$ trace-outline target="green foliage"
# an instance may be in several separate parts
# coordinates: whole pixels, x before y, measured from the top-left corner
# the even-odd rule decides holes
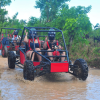
[[[36,8],[40,8],[41,13],[41,17],[46,19],[46,22],[49,22],[52,21],[55,17],[56,19],[56,15],[59,9],[62,5],[64,3],[69,1],[71,0],[37,0],[36,3],[35,9]]]
[[[93,51],[93,52],[96,56],[100,56],[100,47],[95,47]]]
[[[91,7],[92,6],[84,7],[80,6],[76,7],[71,7],[70,10],[68,4],[64,4],[66,3],[62,4],[55,17],[52,18],[54,19],[46,23],[46,25],[51,27],[55,27],[61,30],[63,30],[64,25],[65,25],[67,17],[68,18],[72,18],[76,19],[80,16],[81,17],[82,15],[82,18],[84,18],[85,15],[90,11]],[[84,22],[85,18],[84,20],[82,19],[80,20],[83,20]],[[87,19],[89,20],[88,16]],[[82,26],[84,24],[83,22]],[[87,28],[86,25],[85,27]]]
[[[92,38],[97,37],[99,37],[100,35],[100,28],[97,29],[92,31],[90,35]]]
[[[5,17],[8,13],[9,12],[4,9],[0,9],[0,22],[3,23],[8,20],[7,19],[6,17]]]
[[[63,28],[64,31],[63,31],[65,38],[67,46],[68,45],[72,44],[70,43],[72,42],[76,43],[80,42],[84,43],[85,41],[86,45],[88,43],[86,39],[84,39],[85,35],[90,31],[92,30],[91,24],[88,17],[86,15],[82,14],[83,15],[79,15],[76,19],[74,18],[67,18],[66,21],[65,26]]]
[[[0,0],[0,10],[1,8],[2,7],[6,7],[4,6],[10,5],[11,1],[12,0]]]
[[[12,20],[10,17],[6,18],[7,20],[2,23],[1,21],[0,26],[0,27],[7,28],[13,28],[22,29],[23,30],[24,26],[26,26],[26,21],[24,20],[20,20],[20,21],[17,19],[18,13],[19,12],[15,13],[15,15],[13,15]],[[7,30],[7,33],[12,34],[13,30]],[[6,30],[4,29],[3,28],[2,33],[6,33]],[[20,31],[19,30],[19,35],[23,34],[22,33],[22,31]]]
[[[18,14],[18,12],[16,13],[15,14],[12,19],[8,17],[8,21],[3,24],[3,27],[11,28],[15,28],[24,29],[22,28],[26,25],[26,21],[24,20],[20,20],[20,22],[17,18]]]
[[[80,42],[78,43],[77,43],[73,45],[71,45],[69,52],[69,56],[72,61],[74,61],[78,58],[81,58],[86,60],[88,64],[88,66],[95,67],[99,67],[100,69],[100,47],[97,47],[97,45],[94,46],[92,43],[88,45],[83,44]],[[89,41],[91,41],[90,38]]]
[[[36,24],[37,24],[38,19],[35,17],[30,17],[28,22],[27,25],[27,26],[31,26],[31,27],[35,25]]]

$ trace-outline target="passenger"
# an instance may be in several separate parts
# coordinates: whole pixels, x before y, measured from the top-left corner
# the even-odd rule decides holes
[[[56,50],[58,49],[59,51],[59,49],[62,50],[63,48],[63,46],[62,48],[60,44],[57,39],[56,41],[55,38],[55,34],[57,33],[51,31],[54,31],[54,29],[50,29],[48,33],[48,38],[46,36],[45,41],[45,42],[43,46],[44,49],[48,50],[52,50],[56,49],[54,52],[47,52],[47,55],[50,56],[61,56],[59,55],[65,56],[65,52],[60,52]],[[54,58],[56,57],[50,57],[50,60],[53,61],[54,61]],[[61,61],[64,61],[65,59],[65,57],[61,57]],[[49,40],[47,39],[49,38]]]
[[[32,32],[34,37],[35,49],[36,51],[40,51],[41,43],[40,44],[41,40],[40,42],[39,38],[37,38],[37,36],[36,29],[32,28],[29,32],[29,39],[27,38],[28,32],[27,33],[25,29],[26,36],[25,34],[24,42],[28,45],[28,47],[26,53],[27,57],[28,57],[32,60],[30,61],[34,61],[35,52],[33,51],[34,47],[33,45]],[[40,55],[36,54],[36,56],[37,56],[39,61],[43,60],[42,59],[42,57]],[[42,53],[40,52],[39,52],[40,54]]]

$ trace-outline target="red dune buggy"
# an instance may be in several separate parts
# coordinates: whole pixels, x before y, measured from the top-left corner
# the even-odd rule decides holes
[[[19,50],[19,46],[18,43],[20,42],[16,41],[13,41],[12,38],[12,33],[11,32],[12,30],[15,31],[13,30],[22,31],[21,29],[7,28],[1,28],[0,37],[0,48],[2,56],[3,57],[7,57],[8,53],[8,51],[15,51],[13,52],[17,53],[15,52]],[[15,44],[17,45],[14,45]]]
[[[66,52],[66,55],[64,56],[58,55],[60,56],[56,55],[53,55],[52,57],[56,58],[59,58],[59,60],[56,60],[52,62],[52,61],[48,58],[52,56],[50,56],[46,55],[47,52],[54,52],[55,48],[54,50],[44,50],[41,46],[41,50],[39,51],[35,51],[37,50],[33,49],[34,52],[42,57],[42,61],[40,63],[36,57],[35,58],[33,62],[31,60],[27,59],[26,54],[26,45],[27,45],[26,43],[24,48],[23,46],[22,48],[21,43],[23,40],[24,31],[27,30],[31,30],[29,29],[34,28],[32,27],[24,27],[22,34],[20,43],[19,47],[19,51],[20,53],[21,54],[17,55],[12,51],[11,50],[8,54],[8,64],[9,68],[14,69],[16,64],[18,66],[22,68],[23,68],[23,75],[24,79],[33,81],[36,76],[40,76],[45,74],[48,73],[52,73],[56,72],[56,73],[60,72],[64,72],[69,73],[82,80],[86,80],[88,76],[88,67],[86,61],[83,59],[77,59],[72,65],[71,60],[69,60],[69,54],[67,50],[63,34],[61,30],[55,28],[51,28],[55,30],[52,32],[56,32],[56,36],[59,35],[61,36],[62,40],[58,40],[65,45],[63,45],[63,50],[59,50],[59,52]],[[37,34],[38,32],[38,37],[42,40],[44,40],[45,37],[49,35],[48,34],[50,28],[46,27],[34,27],[36,30]],[[65,57],[66,59],[63,61],[60,60],[61,57]],[[33,45],[35,48],[34,42],[33,40]],[[42,54],[38,53],[41,52],[42,52]],[[34,41],[34,37],[32,37],[33,39]],[[43,44],[43,43],[44,42],[40,43]]]

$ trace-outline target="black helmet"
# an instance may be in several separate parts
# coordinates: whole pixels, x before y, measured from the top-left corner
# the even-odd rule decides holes
[[[56,30],[52,29],[49,29],[48,36],[49,40],[51,40],[51,41],[55,39],[55,32],[51,32]]]
[[[29,32],[29,39],[32,39],[32,33],[34,37],[35,39],[37,34],[36,32],[36,29],[35,28],[31,28]]]
[[[18,31],[16,29],[14,32],[14,35],[18,35]]]

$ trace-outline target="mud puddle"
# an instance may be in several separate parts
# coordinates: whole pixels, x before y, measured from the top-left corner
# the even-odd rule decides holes
[[[13,70],[8,68],[7,61],[7,59],[5,58],[0,57],[0,92],[1,90],[0,94],[1,94],[0,100],[99,100],[100,96],[100,70],[96,69],[89,69],[89,76],[86,81],[83,81],[79,80],[73,76],[67,73],[56,73],[48,74],[44,76],[36,77],[34,81],[28,81],[23,79],[23,71],[22,69],[17,67]]]

